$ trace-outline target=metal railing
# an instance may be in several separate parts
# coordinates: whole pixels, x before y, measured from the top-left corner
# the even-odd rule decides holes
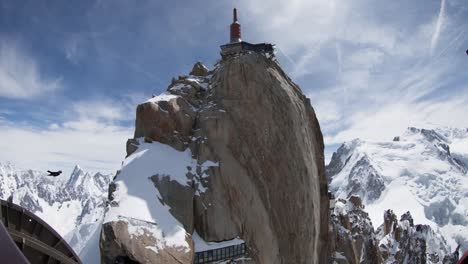
[[[246,256],[246,247],[245,242],[241,244],[235,245],[216,249],[200,252],[195,252],[194,264],[200,264],[211,263],[217,261],[231,260],[240,257]]]

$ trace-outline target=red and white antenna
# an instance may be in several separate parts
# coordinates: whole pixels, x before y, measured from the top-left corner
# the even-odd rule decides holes
[[[237,18],[237,10],[235,7],[233,10],[233,22],[230,26],[230,42],[233,43],[237,42],[241,42],[241,26]]]

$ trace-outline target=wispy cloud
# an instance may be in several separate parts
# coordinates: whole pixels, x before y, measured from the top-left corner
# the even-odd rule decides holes
[[[2,40],[0,43],[0,97],[20,99],[30,99],[61,88],[61,78],[49,78],[42,75],[39,68],[38,64],[33,57],[26,53],[16,41],[8,41]]]
[[[445,16],[445,0],[441,0],[440,8],[439,12],[435,25],[434,32],[432,36],[430,50],[432,56],[437,45],[438,41],[440,35],[444,24]]]
[[[468,122],[460,113],[468,110],[465,106],[467,99],[458,95],[468,92],[468,88],[462,84],[468,79],[459,72],[463,62],[455,52],[463,40],[463,10],[458,7],[456,15],[449,13],[448,5],[454,3],[441,0],[440,5],[421,1],[394,1],[379,5],[367,0],[337,1],[317,1],[295,0],[292,4],[277,0],[261,4],[254,1],[242,1],[242,12],[250,13],[247,19],[264,22],[253,29],[260,40],[273,40],[289,58],[284,61],[286,69],[308,94],[317,113],[327,144],[338,144],[357,137],[371,139],[390,139],[409,126],[422,126],[431,123],[445,125],[468,126]],[[419,12],[422,4],[426,7],[425,12]]]
[[[82,47],[83,38],[82,34],[74,33],[76,34],[70,34],[70,35],[65,41],[63,49],[66,59],[73,63],[78,63],[80,59],[84,56],[83,52],[84,52]]]

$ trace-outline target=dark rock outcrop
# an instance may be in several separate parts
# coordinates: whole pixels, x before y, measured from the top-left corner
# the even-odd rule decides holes
[[[204,65],[201,62],[197,62],[193,67],[191,73],[190,71],[190,75],[199,76],[207,76],[209,73],[209,69]]]
[[[392,210],[386,210],[384,213],[384,223],[375,231],[361,201],[356,195],[347,200],[338,199],[335,207],[332,213],[330,230],[331,234],[330,254],[331,256],[330,263],[390,263],[394,264],[413,263],[417,264],[428,263],[432,263],[455,264],[458,257],[458,248],[455,252],[451,253],[443,237],[427,225],[416,225],[409,211],[403,214],[399,221]]]
[[[363,156],[355,165],[351,170],[347,185],[348,197],[350,197],[354,195],[358,195],[364,199],[364,200],[369,202],[377,200],[380,196],[385,188],[385,184],[383,178],[375,168],[371,165],[369,160],[367,156]]]
[[[377,229],[377,236],[380,241],[380,250],[385,263],[413,263],[417,264],[428,263],[456,263],[451,261],[457,257],[450,253],[445,241],[442,236],[434,231],[430,226],[421,224],[415,225],[410,212],[407,212],[401,216],[400,221],[397,221],[396,215],[390,210],[384,212],[384,224]]]
[[[326,167],[326,174],[328,182],[329,183],[330,183],[333,176],[337,174],[342,170],[346,163],[352,153],[352,148],[348,147],[345,143],[339,147],[337,151],[332,154],[332,157],[330,162]]]

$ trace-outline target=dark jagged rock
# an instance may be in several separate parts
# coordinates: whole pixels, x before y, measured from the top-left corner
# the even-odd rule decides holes
[[[209,69],[204,65],[200,62],[197,62],[193,67],[191,73],[190,71],[190,75],[199,76],[207,76],[209,73]]]
[[[338,199],[336,206],[331,218],[331,243],[330,247],[332,252],[331,256],[330,263],[364,263],[375,264],[382,263],[382,259],[380,253],[376,236],[371,222],[366,212],[359,197],[353,196],[348,200]]]
[[[384,223],[377,231],[377,236],[380,241],[380,250],[385,263],[413,263],[417,264],[430,263],[441,263],[445,258],[446,263],[456,263],[449,261],[454,258],[449,251],[446,243],[442,236],[434,231],[430,226],[418,224],[414,225],[412,216],[409,211],[402,215],[400,221],[396,221],[396,216],[391,210],[387,210],[384,215]]]
[[[393,212],[393,211],[389,209],[384,212],[384,220],[383,229],[384,235],[386,235],[393,231],[397,223],[397,217]]]
[[[414,221],[409,211],[406,212],[406,213],[401,216],[400,221],[400,222],[404,221],[408,221],[411,227],[415,226],[414,225]]]
[[[442,263],[445,264],[453,264],[458,262],[460,256],[459,255],[460,245],[458,245],[456,249],[455,249],[453,253],[446,255],[443,259]]]
[[[348,146],[344,144],[339,147],[337,151],[332,154],[332,157],[330,162],[326,167],[326,172],[328,183],[330,183],[332,177],[340,172],[343,168],[350,155],[352,154],[352,148],[348,147]]]
[[[367,201],[371,202],[377,200],[380,196],[385,188],[383,177],[379,174],[371,164],[367,156],[363,156],[355,165],[351,170],[347,185],[348,193],[348,197],[354,195],[358,195],[363,198]]]
[[[331,256],[330,263],[390,263],[395,264],[414,263],[418,264],[429,263],[446,263],[455,264],[458,257],[458,249],[451,254],[446,243],[442,236],[426,225],[414,225],[413,219],[409,211],[401,216],[400,221],[398,221],[396,216],[391,209],[384,212],[384,222],[375,232],[369,217],[357,196],[354,196],[348,200],[338,199],[335,207],[332,213],[331,231]]]

